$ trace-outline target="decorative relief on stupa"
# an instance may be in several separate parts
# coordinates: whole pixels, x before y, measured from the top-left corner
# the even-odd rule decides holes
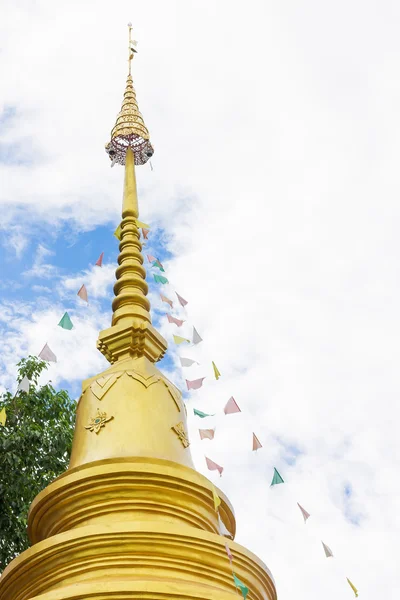
[[[183,422],[179,422],[179,423],[171,428],[177,435],[182,444],[185,448],[189,447],[190,444],[187,433],[186,433]]]
[[[106,423],[114,418],[113,416],[108,417],[106,412],[102,412],[97,409],[96,416],[91,418],[89,424],[85,428],[97,434],[99,433],[101,428],[105,427]]]

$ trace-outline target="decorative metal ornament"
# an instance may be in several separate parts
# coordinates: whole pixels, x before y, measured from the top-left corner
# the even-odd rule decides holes
[[[107,417],[107,416],[106,412],[102,412],[97,409],[97,411],[96,416],[90,419],[90,422],[88,426],[85,426],[85,429],[89,429],[92,433],[93,431],[97,434],[99,433],[100,429],[104,427],[106,423],[114,418],[113,416]]]
[[[184,447],[185,448],[189,447],[190,444],[187,433],[186,433],[183,422],[179,422],[179,423],[171,428],[177,435],[179,439]]]

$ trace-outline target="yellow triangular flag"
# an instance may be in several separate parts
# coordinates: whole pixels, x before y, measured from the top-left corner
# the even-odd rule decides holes
[[[184,342],[186,342],[190,343],[190,340],[187,339],[180,336],[174,335],[173,336],[174,342],[178,345]]]
[[[119,224],[114,233],[114,235],[120,242],[121,238],[121,232],[122,234],[121,224],[120,226]]]
[[[221,374],[213,361],[212,360],[212,364],[214,372],[214,374],[217,381],[221,375]]]
[[[150,229],[150,227],[149,225],[142,222],[137,219],[135,219],[136,225],[139,228]]]
[[[3,426],[5,426],[6,421],[7,417],[5,408],[3,407],[0,412],[0,424]]]
[[[350,586],[354,592],[355,593],[355,597],[358,597],[358,591],[354,585],[349,579],[350,578],[346,578]]]
[[[218,511],[218,509],[221,503],[221,500],[217,493],[215,486],[212,486],[212,491],[214,503],[215,510]]]

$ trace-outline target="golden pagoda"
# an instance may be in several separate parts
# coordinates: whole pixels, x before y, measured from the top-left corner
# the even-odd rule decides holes
[[[106,148],[112,162],[125,165],[125,174],[120,241],[111,327],[99,333],[98,346],[111,365],[107,370],[84,381],[76,413],[75,431],[69,469],[37,496],[31,506],[28,519],[28,531],[32,546],[11,562],[0,577],[0,600],[138,600],[230,600],[247,595],[247,600],[275,600],[276,594],[273,579],[267,567],[253,554],[235,542],[235,517],[230,502],[208,479],[194,470],[190,452],[186,420],[186,409],[179,390],[154,366],[166,352],[167,342],[152,326],[138,222],[138,207],[135,166],[146,163],[153,153],[148,131],[138,108],[131,73],[131,62],[135,52],[129,24],[129,71],[122,107]],[[235,587],[239,580],[244,588]]]

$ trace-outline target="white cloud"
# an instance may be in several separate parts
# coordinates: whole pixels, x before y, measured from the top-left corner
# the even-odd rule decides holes
[[[38,244],[33,262],[33,264],[31,268],[23,272],[23,276],[31,278],[38,278],[49,279],[54,277],[57,273],[57,268],[53,264],[46,262],[46,258],[54,254],[52,251],[41,244]]]

